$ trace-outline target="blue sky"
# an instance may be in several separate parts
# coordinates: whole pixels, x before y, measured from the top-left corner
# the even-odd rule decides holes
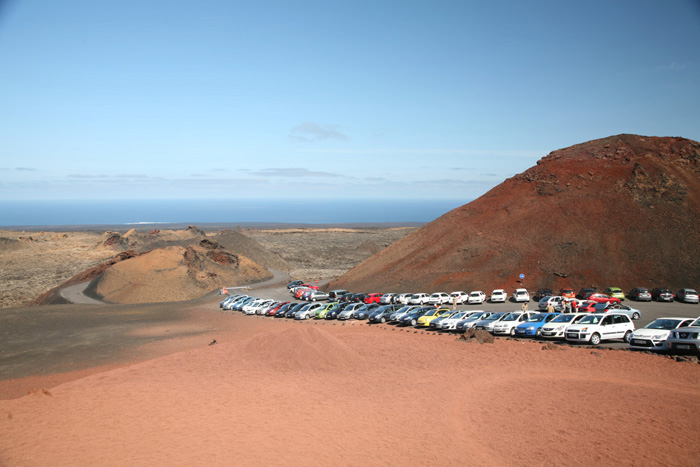
[[[288,198],[474,199],[512,175],[522,172],[552,150],[619,133],[685,137],[700,141],[700,4],[693,0],[533,1],[388,1],[378,2],[176,1],[0,0],[0,199]]]

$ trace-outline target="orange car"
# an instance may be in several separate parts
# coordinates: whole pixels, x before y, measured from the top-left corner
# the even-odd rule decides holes
[[[564,288],[560,289],[559,294],[563,297],[572,299],[575,298],[575,293],[573,289],[567,288]]]

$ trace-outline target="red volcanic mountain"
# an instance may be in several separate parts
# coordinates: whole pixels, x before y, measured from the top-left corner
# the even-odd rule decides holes
[[[648,137],[625,134],[588,142],[552,152],[526,171],[505,181],[476,200],[449,212],[376,254],[328,285],[328,289],[343,288],[355,291],[445,291],[524,287],[528,289],[595,286],[617,286],[627,290],[636,286],[657,287],[700,287],[700,143],[688,139],[673,137]],[[518,278],[521,273],[526,275],[521,284]]]

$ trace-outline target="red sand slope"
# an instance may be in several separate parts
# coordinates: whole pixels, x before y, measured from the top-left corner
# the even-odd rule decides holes
[[[540,344],[501,340],[491,345],[466,344],[448,336],[392,331],[388,327],[336,326],[216,314],[230,320],[230,330],[218,335],[219,343],[96,374],[13,400],[0,401],[0,464],[17,466],[290,465],[698,465],[700,365],[675,362],[655,356],[616,351],[577,349],[545,351]]]

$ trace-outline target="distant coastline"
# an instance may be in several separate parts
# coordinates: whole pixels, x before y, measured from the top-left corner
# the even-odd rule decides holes
[[[45,200],[0,201],[0,228],[20,230],[110,230],[182,228],[192,225],[208,230],[239,227],[246,228],[322,228],[342,226],[357,228],[367,227],[420,226],[469,201],[461,200],[322,200],[316,201],[280,200]]]

